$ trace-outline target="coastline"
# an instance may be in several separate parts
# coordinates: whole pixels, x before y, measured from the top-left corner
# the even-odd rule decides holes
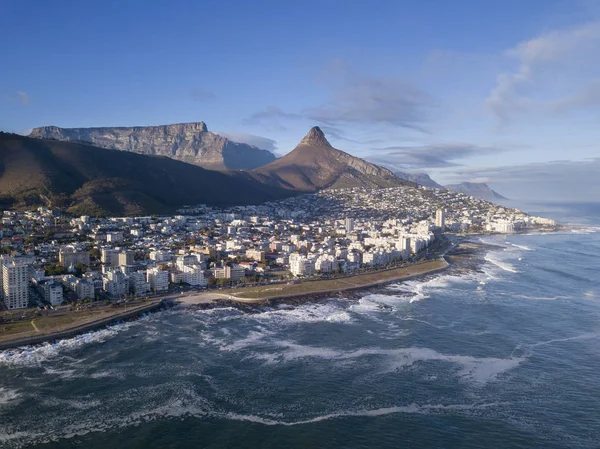
[[[76,336],[121,321],[134,319],[145,313],[163,308],[165,305],[174,303],[186,307],[210,308],[224,306],[231,306],[243,309],[254,306],[288,302],[296,304],[318,300],[328,296],[377,288],[393,283],[411,280],[424,276],[440,273],[449,269],[468,270],[477,270],[479,259],[471,257],[475,250],[493,246],[470,241],[468,237],[458,237],[454,245],[446,252],[438,257],[418,264],[350,276],[334,280],[320,280],[280,286],[275,288],[287,287],[288,292],[254,298],[234,295],[239,292],[248,294],[252,289],[242,289],[234,290],[233,294],[208,291],[177,297],[162,298],[126,311],[73,326],[32,335],[22,336],[0,341],[0,350],[4,350],[33,345]],[[306,289],[299,292],[293,289]]]
[[[35,345],[65,338],[69,338],[107,326],[114,323],[134,319],[145,313],[157,310],[163,307],[165,303],[165,299],[153,301],[125,311],[73,326],[68,326],[63,329],[41,332],[37,334],[17,337],[0,341],[0,350],[6,350],[26,346]]]
[[[333,294],[363,290],[378,287],[392,283],[413,279],[425,275],[438,273],[452,266],[442,257],[424,263],[425,267],[412,265],[383,271],[352,276],[335,281],[326,280],[309,282],[278,287],[282,289],[289,286],[288,290],[301,289],[309,284],[317,288],[308,291],[298,292],[293,292],[263,296],[255,298],[209,292],[204,292],[176,300],[181,305],[198,305],[231,303],[240,305],[249,304],[270,304],[287,300],[297,300],[308,301]],[[326,283],[348,284],[333,288],[319,288],[317,287]],[[368,281],[362,280],[386,275],[385,279]]]

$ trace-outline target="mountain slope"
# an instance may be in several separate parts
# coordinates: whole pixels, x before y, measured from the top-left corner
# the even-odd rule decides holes
[[[428,174],[424,173],[410,173],[395,171],[394,174],[399,177],[403,179],[426,187],[433,188],[444,189],[444,187],[433,180]]]
[[[489,187],[487,184],[483,183],[463,182],[464,183],[446,185],[445,188],[456,192],[461,193],[475,197],[481,199],[488,201],[502,200],[506,200],[507,198],[501,195]]]
[[[177,208],[187,204],[193,205],[202,203],[216,205],[253,204],[289,196],[295,193],[261,183],[245,172],[217,172],[164,157],[148,156],[100,148],[80,143],[35,139],[12,134],[0,133],[0,207],[26,208],[41,205],[49,205],[66,209],[75,214],[98,215],[126,215],[172,213]]]
[[[204,122],[188,123],[157,126],[88,128],[62,128],[51,126],[35,128],[29,136],[35,138],[88,142],[99,147],[132,152],[140,154],[165,156],[212,170],[241,169],[252,169],[269,163],[275,160],[275,156],[270,152],[251,145],[233,142],[226,138],[208,131]]]
[[[314,126],[300,142],[293,151],[263,167],[258,168],[253,171],[254,175],[263,180],[270,180],[281,187],[308,192],[312,192],[327,188],[342,188],[357,187],[378,188],[412,184],[397,177],[389,170],[370,163],[334,148],[329,144],[320,128]]]

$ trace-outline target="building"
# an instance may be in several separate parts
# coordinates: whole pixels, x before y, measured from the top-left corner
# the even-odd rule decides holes
[[[111,297],[116,298],[129,294],[130,287],[129,284],[129,278],[121,270],[117,269],[111,269],[104,274],[103,279],[103,288]]]
[[[2,260],[1,264],[2,270],[2,294],[5,305],[10,310],[14,309],[27,308],[29,301],[29,296],[28,267],[25,263],[8,258]]]
[[[106,237],[106,241],[109,243],[118,243],[123,242],[124,238],[123,232],[107,232]]]
[[[150,285],[147,281],[146,271],[137,271],[130,274],[129,277],[130,288],[136,296],[143,296],[149,293],[150,289]]]
[[[133,265],[134,263],[134,251],[130,250],[124,250],[120,252],[119,252],[117,258],[118,256],[118,265],[121,266]]]
[[[237,265],[233,266],[225,265],[225,266],[214,269],[214,277],[217,279],[231,279],[232,282],[239,281],[245,277],[245,269]]]
[[[315,274],[315,261],[307,258],[295,253],[290,256],[290,269],[291,273],[295,276],[311,276]]]
[[[114,266],[119,266],[119,250],[109,247],[103,247],[101,250],[101,260],[105,265]]]
[[[75,283],[75,291],[79,300],[82,300],[87,298],[91,299],[95,299],[95,289],[94,284],[91,280],[86,280],[78,279]]]
[[[147,270],[147,281],[150,285],[151,290],[155,292],[162,292],[168,290],[169,282],[169,272],[155,267]]]
[[[59,262],[61,266],[66,268],[77,265],[79,263],[86,266],[90,266],[90,255],[88,251],[78,251],[71,246],[67,246],[60,249],[59,254]]]
[[[345,228],[347,233],[350,233],[354,231],[354,219],[352,218],[346,218],[345,221]]]
[[[57,282],[53,281],[45,281],[38,284],[45,301],[53,306],[57,306],[63,304],[63,288],[61,284]]]
[[[248,258],[259,262],[265,259],[265,255],[264,251],[256,250],[247,250],[245,254],[246,257]]]
[[[445,216],[446,214],[444,210],[440,209],[439,208],[436,212],[436,220],[435,222],[436,226],[443,230],[444,230],[445,226]]]
[[[202,267],[195,265],[187,265],[183,267],[183,282],[188,284],[192,286],[201,287],[206,287],[207,284]]]

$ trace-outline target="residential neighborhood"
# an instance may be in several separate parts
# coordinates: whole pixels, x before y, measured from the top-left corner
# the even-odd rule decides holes
[[[462,194],[440,189],[395,187],[386,189],[361,188],[328,190],[255,206],[243,206],[221,209],[203,205],[185,206],[174,216],[155,216],[96,218],[87,216],[69,217],[59,210],[41,207],[33,211],[20,212],[4,211],[0,231],[2,239],[2,306],[9,310],[31,307],[55,307],[62,304],[95,301],[120,301],[128,298],[153,296],[178,291],[292,281],[296,279],[351,275],[359,270],[375,269],[401,263],[411,263],[426,254],[431,245],[445,233],[511,233],[534,227],[553,227],[553,220],[532,216]]]

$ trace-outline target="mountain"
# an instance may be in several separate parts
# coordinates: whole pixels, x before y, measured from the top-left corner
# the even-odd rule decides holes
[[[252,176],[244,171],[228,172],[210,171],[197,166],[161,156],[149,156],[95,147],[88,144],[37,139],[12,134],[0,133],[0,207],[22,209],[42,205],[63,208],[76,215],[134,215],[171,213],[183,205],[209,204],[214,205],[232,205],[253,204],[286,197],[296,193],[259,182]]]
[[[420,185],[427,187],[432,188],[444,189],[444,187],[433,180],[428,174],[424,173],[415,173],[417,174],[403,172],[395,171],[394,174],[399,177],[403,179],[414,183]]]
[[[148,155],[166,156],[178,160],[213,170],[222,170],[253,169],[269,163],[277,158],[270,152],[248,144],[234,142],[217,134],[208,131],[206,124],[202,122],[154,126],[124,127],[84,128],[61,128],[54,126],[34,128],[29,137],[55,140],[88,142],[99,147],[119,150]]]
[[[368,162],[332,147],[319,127],[313,127],[292,152],[262,167],[256,169],[251,172],[261,180],[269,180],[284,188],[310,192],[328,188],[343,188],[356,187],[381,188],[412,184],[396,176],[389,170]]]
[[[468,195],[481,199],[488,201],[502,200],[506,200],[507,198],[501,195],[489,187],[487,184],[483,183],[463,182],[464,183],[447,185],[444,187],[449,190],[450,190]]]

